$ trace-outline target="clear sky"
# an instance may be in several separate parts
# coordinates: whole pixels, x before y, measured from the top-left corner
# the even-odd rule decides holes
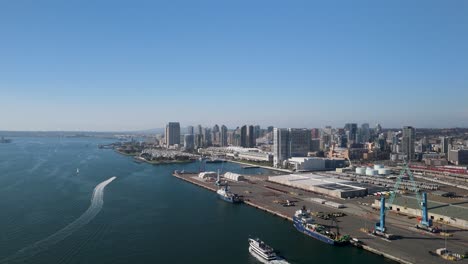
[[[468,1],[461,0],[381,1],[244,0],[128,1],[109,0],[91,1],[79,0],[36,1],[15,0],[0,2],[0,130],[139,130],[161,127],[168,121],[180,121],[183,126],[200,123],[204,125],[225,124],[231,127],[248,123],[286,127],[321,127],[326,125],[343,126],[345,122],[369,122],[372,126],[379,121],[384,128],[411,125],[418,127],[468,127]]]

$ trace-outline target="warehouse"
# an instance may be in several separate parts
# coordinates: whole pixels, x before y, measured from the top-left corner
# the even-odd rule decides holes
[[[367,188],[356,186],[355,182],[339,179],[310,173],[308,174],[296,174],[276,176],[270,176],[268,180],[272,182],[278,183],[284,185],[301,189],[339,198],[349,198],[367,196]]]

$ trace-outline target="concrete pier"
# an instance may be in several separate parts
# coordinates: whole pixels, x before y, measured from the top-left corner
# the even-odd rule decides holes
[[[268,176],[263,177],[255,176],[246,176],[246,181],[234,182],[230,181],[229,186],[233,192],[243,197],[245,204],[290,221],[295,211],[304,205],[313,212],[344,212],[346,216],[337,218],[342,234],[347,234],[364,242],[363,249],[382,256],[400,263],[423,263],[427,264],[446,263],[451,262],[432,255],[428,252],[444,246],[445,238],[439,235],[429,234],[419,231],[414,231],[411,227],[415,225],[415,219],[395,214],[387,214],[387,226],[390,232],[398,236],[397,240],[388,241],[361,231],[363,229],[371,229],[378,220],[378,212],[371,207],[374,197],[345,200],[329,197],[267,181]],[[463,254],[468,248],[468,233],[460,230],[453,229],[453,236],[446,241],[451,250]],[[173,176],[184,181],[191,183],[214,192],[220,187],[215,185],[214,180],[203,180],[193,173],[187,174],[174,173]],[[325,205],[313,202],[312,198],[320,198],[332,202],[344,203],[347,208],[341,209],[331,208]],[[296,206],[286,207],[282,203],[287,200],[294,202]],[[329,220],[320,219],[316,217],[317,222],[324,225],[329,224]],[[468,263],[466,259],[460,263]]]

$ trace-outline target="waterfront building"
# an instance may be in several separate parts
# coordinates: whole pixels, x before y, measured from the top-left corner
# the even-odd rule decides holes
[[[415,130],[412,126],[408,126],[403,127],[401,142],[401,152],[405,154],[407,156],[408,160],[414,160],[415,158]]]
[[[274,128],[273,135],[273,148],[274,156],[273,160],[276,167],[282,167],[284,161],[291,157],[302,157],[307,156],[310,149],[310,131],[307,129],[300,129],[290,128],[288,129]]]
[[[286,160],[288,159],[289,155],[288,147],[289,135],[288,129],[276,128],[274,128],[273,133],[273,150],[274,154],[273,159],[273,165],[276,167],[282,167],[282,163]]]
[[[289,152],[290,150],[289,156],[292,157],[302,157],[307,156],[308,153],[310,149],[310,131],[307,129],[302,129],[290,128],[289,131]]]
[[[180,144],[180,123],[178,122],[169,122],[166,126],[165,133],[166,147],[167,147]]]
[[[194,136],[193,134],[186,134],[184,137],[184,147],[186,151],[192,151],[194,148],[195,147]]]

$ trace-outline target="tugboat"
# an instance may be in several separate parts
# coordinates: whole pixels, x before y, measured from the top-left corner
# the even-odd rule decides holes
[[[269,262],[270,261],[277,260],[278,258],[276,254],[273,249],[258,238],[253,239],[249,237],[249,252],[255,257],[260,258],[265,261]]]
[[[226,185],[219,189],[217,191],[218,196],[225,201],[232,203],[238,203],[242,202],[242,200],[238,195],[231,192],[227,183],[226,184]]]
[[[334,222],[336,226],[336,232],[330,230],[330,228],[317,224],[313,218],[312,219],[311,214],[304,205],[301,210],[297,210],[293,218],[294,227],[299,231],[309,236],[328,244],[338,246],[345,245],[349,243],[350,239],[349,235],[340,235],[338,227],[334,218],[332,218],[332,222]]]

